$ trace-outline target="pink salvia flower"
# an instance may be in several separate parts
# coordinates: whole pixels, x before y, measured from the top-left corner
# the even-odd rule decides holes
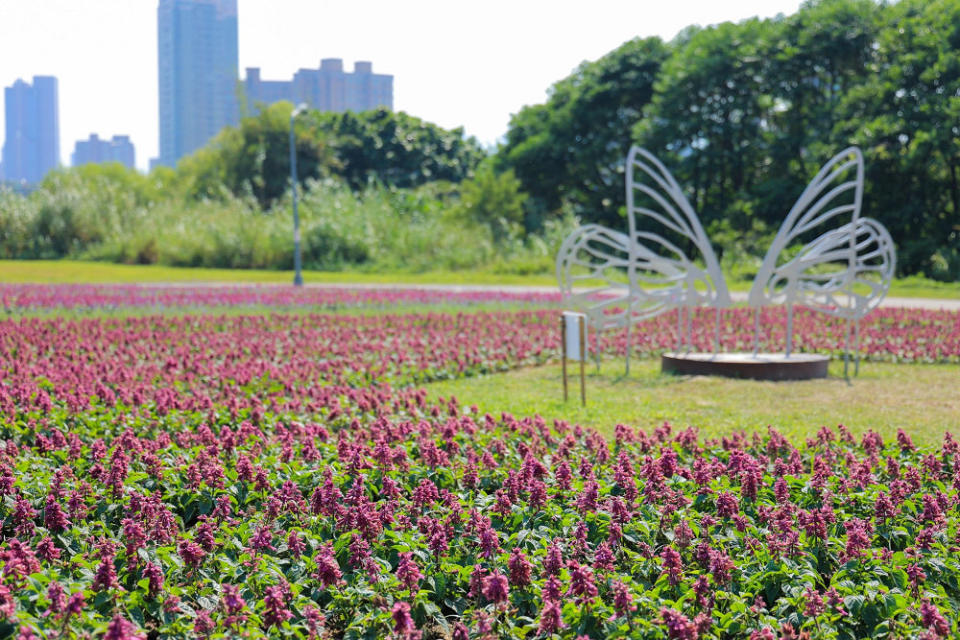
[[[147,578],[148,582],[148,597],[155,598],[162,590],[164,582],[164,578],[162,570],[159,566],[151,562],[147,562],[143,570],[143,577]]]
[[[550,635],[559,632],[563,627],[562,612],[559,603],[554,600],[546,600],[541,611],[538,633],[546,635]]]
[[[526,555],[518,548],[514,548],[511,553],[508,563],[510,575],[509,581],[511,585],[520,587],[529,585],[531,581],[532,566]]]
[[[919,597],[920,589],[927,577],[923,569],[915,563],[914,563],[906,567],[906,572],[908,576],[911,587],[911,594],[915,597]]]
[[[732,493],[726,492],[720,492],[716,498],[717,512],[720,517],[730,517],[736,515],[739,511],[739,504],[737,499]]]
[[[545,581],[541,591],[541,599],[544,601],[559,601],[561,598],[561,583],[557,576],[552,575]]]
[[[50,616],[58,614],[64,611],[66,604],[66,597],[64,589],[59,582],[53,581],[48,588],[46,593],[49,603],[46,615]]]
[[[143,636],[136,634],[136,627],[131,623],[125,619],[118,613],[114,617],[111,621],[104,636],[104,640],[142,640]]]
[[[939,609],[928,600],[924,600],[921,604],[920,611],[923,625],[932,632],[939,638],[946,638],[950,636],[950,625],[940,612]]]
[[[338,563],[335,557],[331,543],[327,542],[321,546],[314,560],[317,566],[316,576],[324,587],[329,587],[335,585],[340,581],[342,574]]]
[[[272,543],[273,535],[269,528],[265,527],[259,527],[253,536],[250,538],[249,543],[250,548],[257,550],[274,550]]]
[[[114,565],[114,556],[112,552],[104,552],[101,557],[93,582],[92,589],[95,591],[105,590],[119,586]]]
[[[564,565],[563,561],[562,552],[559,545],[555,542],[550,544],[547,550],[546,558],[544,560],[544,569],[548,575],[558,575]]]
[[[482,593],[487,600],[496,603],[505,602],[509,596],[509,585],[506,576],[498,572],[494,572],[483,579]]]
[[[245,608],[246,604],[245,600],[241,597],[239,589],[235,586],[230,584],[224,584],[223,589],[222,601],[226,610],[229,615],[235,615],[240,612]]]
[[[683,565],[681,555],[671,547],[665,547],[661,554],[661,558],[663,563],[663,570],[668,576],[670,584],[675,586],[680,582],[683,570]]]
[[[697,640],[699,635],[695,624],[682,614],[672,609],[662,608],[661,613],[662,624],[666,627],[668,637],[672,640]]]
[[[69,528],[71,524],[66,515],[61,508],[60,505],[52,495],[48,495],[46,499],[45,507],[44,526],[52,532],[57,532]]]
[[[263,616],[264,622],[268,628],[275,626],[279,627],[284,622],[292,617],[292,613],[287,607],[287,593],[283,586],[276,585],[265,588],[264,604],[266,609]]]
[[[196,634],[200,636],[205,636],[210,634],[215,629],[215,625],[213,622],[209,612],[201,609],[197,614],[195,618],[193,627]]]
[[[814,618],[822,614],[825,610],[825,604],[821,595],[815,590],[807,586],[804,596],[804,616]]]
[[[579,564],[573,563],[571,570],[571,581],[569,593],[577,597],[577,601],[582,605],[590,602],[598,595],[598,590],[595,584],[592,570],[588,567]]]
[[[636,610],[636,605],[632,603],[633,598],[628,586],[624,583],[620,581],[614,581],[613,586],[614,600],[613,602],[615,611],[620,615],[625,615],[630,612]]]
[[[412,558],[413,554],[410,552],[400,552],[398,566],[396,572],[398,578],[407,590],[414,594],[419,590],[419,582],[423,577],[416,563]]]
[[[71,595],[68,600],[65,610],[67,616],[78,615],[82,612],[85,606],[85,600],[82,592],[78,592]]]
[[[401,601],[394,604],[391,611],[391,616],[394,623],[394,632],[402,638],[409,638],[415,633],[416,629],[410,613],[410,604]]]
[[[194,542],[187,540],[181,540],[178,546],[178,552],[185,564],[191,567],[196,567],[200,565],[203,559],[206,554],[202,548]]]
[[[49,562],[53,562],[59,559],[61,554],[60,550],[55,545],[52,539],[48,536],[45,536],[37,545],[36,554],[39,558]]]

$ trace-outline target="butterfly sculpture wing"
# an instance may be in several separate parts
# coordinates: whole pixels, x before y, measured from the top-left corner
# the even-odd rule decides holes
[[[765,257],[748,296],[749,306],[757,307],[779,304],[801,304],[829,314],[852,319],[861,317],[880,302],[889,288],[894,266],[894,248],[888,232],[876,221],[860,217],[862,202],[864,170],[862,154],[858,148],[852,147],[841,152],[824,165],[789,212]],[[791,257],[799,244],[801,250]],[[808,240],[817,231],[819,236]]]
[[[590,224],[578,228],[563,241],[557,259],[557,278],[563,295],[574,307],[582,309],[589,316],[591,325],[603,330],[625,324],[630,303],[630,292],[624,277],[630,257],[629,239],[627,235],[596,224]]]
[[[876,220],[864,217],[827,232],[806,246],[799,255],[785,264],[782,269],[786,277],[804,278],[806,286],[805,304],[830,315],[856,320],[861,318],[878,306],[889,290],[895,267],[895,250],[891,236],[884,226]],[[818,267],[827,262],[839,259],[845,261],[852,254],[854,264],[842,272],[818,271]]]
[[[670,301],[670,306],[707,306],[726,307],[732,303],[716,256],[697,215],[674,177],[658,159],[642,148],[632,147],[628,156],[627,171],[627,215],[631,238],[639,249],[632,265],[631,284],[639,300]],[[685,250],[693,250],[693,259],[687,256]]]
[[[730,306],[730,297],[716,257],[697,216],[679,185],[664,165],[646,150],[633,146],[627,158],[626,185],[628,230],[626,234],[597,225],[588,225],[573,232],[564,242],[557,260],[557,275],[563,292],[590,315],[596,326],[603,328],[622,326],[651,317],[680,306]],[[574,293],[577,281],[589,281],[600,285]],[[688,257],[685,250],[694,249],[701,264]]]

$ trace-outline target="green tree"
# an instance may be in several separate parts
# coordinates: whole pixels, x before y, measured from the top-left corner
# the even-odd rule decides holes
[[[533,214],[527,221],[527,229],[537,229],[542,225],[544,213],[557,216],[565,204],[584,219],[615,223],[624,204],[623,163],[630,145],[632,127],[643,117],[645,108],[652,98],[654,82],[668,51],[659,38],[633,39],[594,62],[584,62],[568,77],[552,86],[546,104],[525,107],[511,118],[505,142],[497,152],[499,167],[513,170],[527,193],[531,195]]]
[[[290,116],[293,106],[288,102],[279,102],[262,108],[257,115],[243,118],[238,127],[226,127],[207,145],[179,162],[177,166],[178,179],[187,193],[195,197],[216,197],[222,188],[238,196],[252,195],[261,207],[267,209],[289,189],[290,173],[289,136]],[[335,171],[340,164],[328,139],[317,130],[305,116],[295,119],[295,145],[297,157],[297,178],[299,183]]]
[[[471,176],[475,168],[486,155],[474,137],[465,137],[462,128],[448,130],[410,115],[381,108],[376,110],[358,113],[349,112],[339,113],[312,111],[309,118],[319,134],[330,141],[341,164],[336,173],[346,179],[354,189],[364,188],[372,179],[390,186],[402,188],[412,187],[434,181],[458,182]]]
[[[743,225],[744,210],[743,201],[748,199],[758,180],[758,168],[763,166],[763,126],[772,106],[772,100],[764,84],[765,61],[763,55],[764,38],[771,28],[767,22],[754,19],[738,24],[727,23],[684,33],[684,41],[662,67],[649,117],[638,124],[634,131],[639,144],[665,160],[681,184],[690,186],[692,203],[706,224],[721,218],[733,218],[735,226]]]
[[[825,0],[806,4],[795,14],[781,20],[770,21],[765,33],[763,58],[766,62],[763,85],[772,98],[763,126],[764,168],[751,195],[754,214],[769,227],[776,228],[793,201],[828,158],[852,143],[851,137],[835,130],[840,105],[848,94],[865,81],[875,55],[874,45],[879,27],[880,8],[870,0]]]
[[[521,185],[511,169],[497,174],[489,161],[481,164],[473,178],[464,181],[460,186],[460,210],[465,217],[475,222],[489,227],[495,242],[500,243],[518,235],[522,229],[524,206],[527,195],[521,191]]]
[[[899,269],[906,274],[922,271],[934,277],[954,280],[960,278],[960,0],[905,0],[883,9],[883,25],[876,43],[876,60],[868,81],[850,91],[840,109],[843,119],[837,129],[865,148],[867,163],[867,211],[888,226],[899,248]]]

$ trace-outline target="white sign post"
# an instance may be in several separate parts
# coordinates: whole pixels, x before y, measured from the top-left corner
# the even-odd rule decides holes
[[[563,312],[561,318],[562,358],[564,401],[568,401],[568,384],[567,363],[568,359],[580,362],[581,403],[585,407],[585,383],[586,337],[586,330],[587,318],[585,314],[573,312]]]

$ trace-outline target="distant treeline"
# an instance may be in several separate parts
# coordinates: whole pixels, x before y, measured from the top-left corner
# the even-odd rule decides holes
[[[689,27],[668,44],[656,38],[632,40],[595,62],[584,63],[572,75],[553,85],[547,103],[524,108],[512,118],[506,142],[496,154],[499,168],[512,168],[528,195],[527,214],[533,225],[566,207],[582,219],[621,227],[624,201],[623,160],[631,143],[641,144],[663,160],[688,192],[720,250],[746,258],[762,251],[804,186],[833,154],[854,143],[863,149],[866,165],[864,212],[887,225],[899,248],[899,272],[960,280],[960,0],[909,0],[879,5],[869,0],[828,0],[807,3],[794,15],[704,28]]]
[[[406,114],[381,110],[355,114],[308,112],[296,118],[297,177],[303,191],[306,263],[315,268],[470,268],[500,262],[522,270],[547,270],[560,236],[578,220],[624,227],[624,158],[631,144],[641,144],[662,159],[689,193],[727,270],[749,276],[796,197],[826,159],[852,143],[862,147],[866,161],[864,213],[886,224],[898,245],[901,275],[920,273],[944,280],[960,280],[960,0],[905,0],[891,5],[864,0],[808,1],[794,16],[688,28],[668,43],[656,38],[634,39],[554,84],[545,103],[526,107],[512,117],[504,143],[490,154],[460,129],[447,130]],[[158,168],[145,177],[114,165],[56,171],[27,197],[0,190],[0,258],[82,257],[122,261],[215,266],[290,268],[289,103],[279,103],[262,109],[172,168]]]
[[[535,234],[527,234],[522,226],[525,196],[511,170],[494,172],[492,161],[476,141],[465,137],[462,130],[447,130],[406,114],[379,110],[357,114],[308,112],[296,118],[295,130],[304,266],[313,269],[411,270],[488,268],[543,272],[550,267],[555,246],[574,224],[573,217],[557,218]],[[53,172],[27,196],[0,189],[0,258],[49,259],[65,257],[133,263],[236,268],[290,269],[293,261],[289,141],[290,103],[277,103],[242,121],[239,127],[224,129],[209,145],[180,161],[176,168],[158,168],[145,176],[116,164],[90,165]]]

